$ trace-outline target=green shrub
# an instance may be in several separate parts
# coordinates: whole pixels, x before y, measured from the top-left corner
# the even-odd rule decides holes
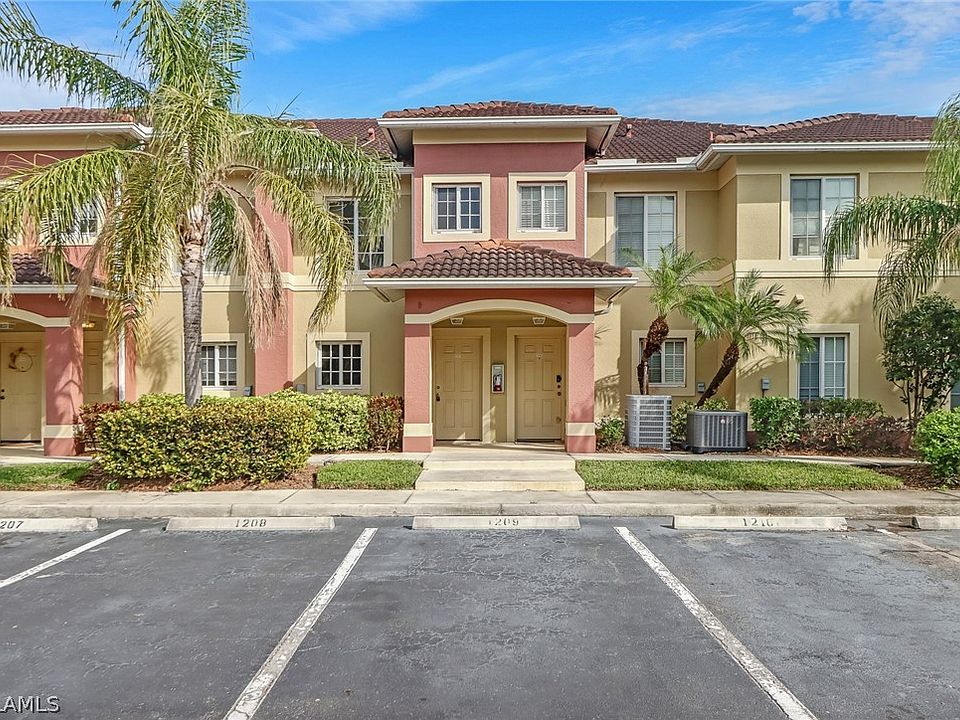
[[[623,418],[618,416],[608,416],[598,419],[595,424],[596,442],[596,446],[598,450],[615,450],[621,448],[625,441],[625,423]]]
[[[381,395],[375,396],[370,396],[368,406],[368,430],[370,447],[377,450],[387,450],[400,447],[403,424],[403,402],[400,396]]]
[[[158,480],[171,482],[178,489],[197,489],[219,482],[235,480],[264,483],[277,479],[304,466],[309,456],[316,425],[315,417],[306,405],[271,396],[247,398],[205,398],[196,407],[188,408],[181,400],[147,395],[138,401],[101,416],[97,430],[97,440],[100,450],[99,461],[105,473],[121,480]]]
[[[283,390],[268,396],[282,402],[306,408],[312,413],[315,421],[313,434],[310,441],[312,451],[323,452],[367,449],[370,441],[368,400],[366,396],[329,392],[313,395],[290,390]]]
[[[858,398],[829,398],[804,401],[803,404],[805,416],[827,416],[847,418],[865,419],[879,416],[884,412],[880,403],[876,401]]]
[[[110,403],[90,403],[82,405],[75,419],[75,423],[78,427],[75,434],[74,440],[75,450],[78,455],[83,455],[89,452],[97,450],[96,431],[100,419],[103,414],[117,410],[122,407],[122,403],[112,402]]]
[[[795,443],[800,440],[803,423],[803,406],[799,400],[780,396],[768,396],[750,399],[750,412],[753,428],[756,433],[759,447],[767,449],[778,448]]]
[[[934,474],[952,484],[956,484],[960,475],[960,412],[943,410],[938,410],[926,415],[918,424],[914,442],[922,458],[931,465]]]
[[[672,411],[670,429],[672,442],[683,445],[686,441],[687,415],[689,411],[695,409],[696,403],[695,401],[684,400],[677,403]],[[729,409],[728,401],[723,397],[715,396],[705,401],[704,406],[700,409],[707,410],[724,410]]]

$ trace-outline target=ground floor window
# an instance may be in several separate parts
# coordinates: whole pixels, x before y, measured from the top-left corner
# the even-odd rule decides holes
[[[957,383],[953,388],[950,395],[950,409],[952,410],[960,408],[960,383]]]
[[[237,387],[237,343],[202,343],[201,348],[201,386],[205,388],[218,389],[233,389]]]
[[[319,341],[318,346],[317,377],[317,387],[321,389],[348,388],[359,388],[362,384],[362,343],[354,341],[342,342],[335,342]]]
[[[843,335],[816,335],[811,337],[815,344],[814,349],[801,355],[799,359],[799,400],[811,400],[823,398],[843,398],[847,396],[847,348],[848,338]]]
[[[651,356],[649,363],[649,380],[651,385],[674,386],[684,386],[686,382],[685,374],[686,360],[686,341],[682,339],[667,339],[663,344],[660,351]]]

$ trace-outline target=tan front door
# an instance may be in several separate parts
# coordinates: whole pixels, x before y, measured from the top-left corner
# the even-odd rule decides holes
[[[563,418],[563,381],[564,367],[562,350],[563,342],[561,338],[518,337],[516,341],[517,359],[516,435],[518,440],[558,440],[562,438]]]
[[[450,338],[436,338],[434,349],[434,423],[437,440],[481,440],[481,337]]]
[[[84,347],[83,372],[83,381],[84,403],[99,403],[103,401],[103,367],[102,344],[98,342],[85,342]]]
[[[43,372],[39,343],[3,343],[0,347],[0,439],[7,441],[39,441],[41,437],[41,405]]]

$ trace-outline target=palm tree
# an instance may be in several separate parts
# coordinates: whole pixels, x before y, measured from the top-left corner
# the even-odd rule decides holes
[[[706,307],[698,320],[701,338],[725,340],[728,344],[717,372],[695,406],[702,407],[707,400],[715,395],[724,381],[734,369],[740,359],[748,359],[757,349],[771,348],[781,355],[813,349],[812,340],[801,332],[810,317],[800,299],[794,298],[783,305],[784,289],[779,283],[762,288],[758,287],[762,276],[755,270],[737,280],[733,290],[725,288],[716,292],[710,306]]]
[[[889,249],[880,266],[873,302],[881,332],[894,319],[932,289],[941,278],[960,269],[960,94],[943,104],[934,126],[931,150],[927,159],[923,194],[918,196],[888,195],[860,199],[835,214],[826,232],[824,242],[824,270],[828,282],[832,281],[843,261],[862,243],[868,245],[888,243]]]
[[[668,337],[670,329],[666,317],[672,312],[678,312],[689,318],[696,318],[704,304],[712,294],[708,288],[695,284],[696,276],[717,266],[717,259],[700,260],[694,252],[679,252],[671,246],[660,247],[660,256],[657,266],[642,264],[643,270],[650,282],[651,292],[650,301],[657,313],[648,330],[641,347],[641,358],[636,370],[640,394],[649,394],[649,362],[651,357],[661,350],[663,343]]]
[[[36,247],[48,268],[61,283],[68,277],[65,253],[77,217],[93,206],[101,219],[100,231],[86,262],[77,292],[81,307],[95,276],[109,294],[108,327],[114,332],[144,332],[159,290],[173,267],[179,271],[183,308],[185,396],[191,406],[199,399],[203,272],[206,260],[244,277],[248,318],[255,340],[265,338],[281,314],[282,298],[278,240],[272,236],[264,215],[266,205],[286,219],[310,263],[319,298],[310,322],[320,325],[334,307],[353,256],[352,242],[337,216],[316,200],[320,190],[357,196],[366,216],[369,238],[375,237],[392,213],[398,194],[398,177],[387,162],[362,147],[330,141],[305,124],[236,112],[240,88],[239,65],[250,53],[246,0],[183,0],[174,6],[162,0],[134,0],[118,26],[126,56],[108,57],[44,37],[30,12],[11,2],[0,7],[0,70],[43,84],[63,88],[79,103],[93,102],[150,128],[143,141],[99,150],[17,172],[0,189],[0,236]],[[8,289],[13,276],[9,244],[0,242],[0,271]],[[117,66],[138,68],[138,78],[126,77]]]

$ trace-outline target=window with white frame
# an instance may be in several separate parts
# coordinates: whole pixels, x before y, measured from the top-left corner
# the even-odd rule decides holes
[[[519,204],[519,213],[518,224],[521,231],[538,230],[564,232],[567,228],[566,183],[558,184],[518,184]]]
[[[433,185],[434,207],[434,229],[439,232],[459,231],[464,232],[481,232],[481,185]]]
[[[672,195],[617,195],[615,199],[616,247],[615,263],[626,266],[658,265],[661,247],[674,247],[676,234],[676,197]]]
[[[70,240],[75,243],[79,244],[92,243],[96,238],[100,228],[100,218],[98,210],[95,204],[92,203],[77,212],[69,232]]]
[[[355,264],[355,269],[362,271],[385,266],[385,240],[383,234],[371,239],[367,233],[367,227],[368,219],[362,212],[359,201],[354,198],[330,199],[327,204],[329,210],[342,218],[342,223],[348,234],[352,237],[354,250]]]
[[[856,200],[857,182],[855,176],[842,177],[791,178],[790,202],[791,224],[791,252],[794,257],[816,257],[822,255],[824,235],[834,214],[840,209],[848,208]],[[856,256],[856,247],[851,253],[852,258]]]
[[[362,343],[358,341],[319,341],[317,345],[318,351],[316,384],[319,389],[346,388],[359,388],[362,384]]]
[[[847,373],[848,363],[847,356],[848,338],[844,335],[816,335],[811,337],[814,343],[814,349],[799,355],[799,380],[798,387],[800,400],[811,400],[825,398],[843,398],[847,396]]]
[[[952,389],[950,394],[949,405],[950,409],[953,410],[960,408],[960,383],[957,383]]]
[[[235,389],[237,385],[237,355],[238,349],[236,343],[201,343],[201,384],[202,388],[219,389]]]
[[[651,356],[648,367],[650,385],[683,387],[686,383],[685,371],[686,363],[686,341],[682,339],[669,339],[664,341],[660,350]]]

